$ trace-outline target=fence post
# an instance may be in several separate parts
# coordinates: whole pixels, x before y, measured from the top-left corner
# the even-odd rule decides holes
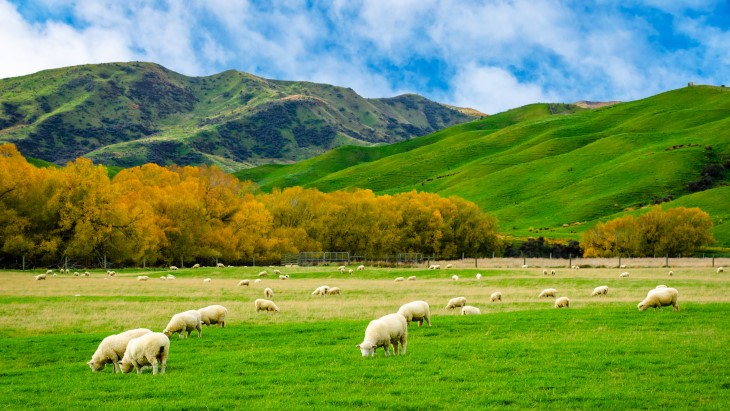
[[[618,268],[622,267],[621,266],[621,257],[619,254],[618,264]]]
[[[107,261],[106,254],[104,254],[103,259],[104,268],[105,270],[109,269],[107,267]]]
[[[23,255],[22,258],[22,269],[24,272],[25,268],[25,255]]]
[[[665,267],[669,267],[668,262],[668,253],[667,256],[665,258]]]
[[[143,269],[146,269],[146,256],[144,256],[143,259]]]
[[[474,260],[475,264],[475,268],[478,268],[478,258],[475,256]]]
[[[569,254],[569,268],[572,268],[573,267],[572,262],[572,254]]]

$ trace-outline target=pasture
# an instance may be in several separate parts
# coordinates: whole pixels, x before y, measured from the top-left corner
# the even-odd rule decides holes
[[[388,409],[647,409],[670,408],[725,409],[730,402],[730,273],[717,273],[713,267],[675,267],[671,278],[666,268],[609,268],[557,269],[557,276],[543,276],[541,268],[450,269],[446,270],[368,268],[351,276],[337,272],[335,267],[278,268],[292,279],[274,279],[271,267],[182,269],[173,273],[177,280],[159,280],[168,270],[120,270],[114,279],[97,270],[88,278],[64,274],[38,282],[33,277],[38,272],[0,272],[0,396],[15,409],[99,409],[180,408],[313,409],[371,408]],[[204,327],[202,338],[179,339],[173,335],[166,375],[112,374],[111,365],[94,374],[86,364],[104,336],[141,326],[160,332],[174,313],[220,303],[228,308],[227,328]],[[400,304],[421,299],[430,303],[433,327],[410,325],[407,355],[386,358],[380,348],[374,358],[363,358],[355,345],[361,342],[369,320],[398,310]],[[679,313],[668,308],[639,312],[636,306],[651,288],[662,283],[679,290]],[[481,308],[482,316],[463,316],[443,308],[449,298],[463,295],[469,304]],[[280,314],[254,313],[253,300],[263,297],[264,287],[272,287]],[[537,299],[543,288],[555,288],[572,301],[569,309],[552,309],[554,299]],[[311,296],[311,291],[323,284],[342,288],[342,296]],[[610,289],[606,297],[591,297],[592,289],[605,284]],[[502,303],[488,302],[493,290],[503,293]],[[260,284],[252,282],[263,268],[270,273]],[[417,275],[417,281],[393,282],[394,277]],[[243,278],[251,279],[250,287],[235,286]],[[151,277],[147,282],[135,281],[140,273]],[[630,271],[629,278],[619,278],[620,271]]]

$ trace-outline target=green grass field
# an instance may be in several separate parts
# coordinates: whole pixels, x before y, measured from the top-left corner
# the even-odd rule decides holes
[[[280,269],[292,277],[287,281],[268,278],[249,287],[236,287],[238,279],[255,278],[261,268],[178,270],[176,280],[160,281],[161,272],[145,271],[151,278],[147,283],[134,280],[140,271],[122,270],[116,278],[106,280],[100,271],[85,279],[66,275],[36,282],[30,272],[0,272],[0,396],[15,409],[138,409],[142,408],[271,409],[502,409],[726,409],[730,401],[730,279],[711,267],[675,268],[672,278],[660,268],[628,268],[632,276],[620,280],[617,269],[559,269],[556,277],[543,277],[541,269],[463,269],[432,271],[421,269],[368,269],[351,277],[337,273],[333,267]],[[104,336],[141,326],[160,332],[174,313],[220,303],[229,309],[227,328],[203,328],[203,338],[172,338],[166,375],[153,376],[148,368],[143,374],[114,375],[110,367],[93,374],[86,364]],[[361,342],[368,322],[418,298],[430,302],[433,327],[410,325],[407,355],[385,358],[381,349],[374,358],[363,358],[355,345]],[[681,310],[637,311],[636,304],[658,283],[678,288]],[[254,313],[253,300],[263,296],[263,287],[272,287],[281,314]],[[447,299],[465,295],[468,304],[481,308],[481,316],[462,316],[444,309]],[[571,297],[571,309],[552,309],[552,299],[537,299],[538,292],[547,287],[558,288],[558,295]],[[343,295],[316,297],[309,294],[321,284],[341,287]],[[605,298],[590,297],[593,287],[607,284],[611,290]],[[497,289],[505,295],[502,303],[489,303],[489,295]],[[416,282],[393,282],[394,277],[416,275]],[[473,276],[479,271],[485,277],[478,281]],[[462,277],[452,282],[452,273]]]

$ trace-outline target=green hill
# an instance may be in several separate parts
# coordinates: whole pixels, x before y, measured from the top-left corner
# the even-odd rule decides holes
[[[730,226],[726,223],[730,204],[727,188],[730,174],[730,92],[724,87],[699,86],[675,90],[645,99],[591,110],[562,105],[535,104],[452,127],[421,138],[384,147],[361,148],[343,147],[319,157],[291,165],[240,171],[236,176],[258,182],[263,189],[299,185],[329,191],[356,187],[372,189],[380,194],[414,190],[434,192],[446,196],[456,195],[475,202],[500,220],[502,231],[519,237],[536,236],[574,238],[594,222],[657,203],[667,205],[700,206],[711,214],[719,244],[730,247]]]
[[[155,64],[138,62],[89,65],[49,70],[22,77],[0,79],[0,142],[13,142],[24,155],[59,164],[84,156],[108,165],[127,167],[151,162],[164,165],[216,164],[229,171],[260,164],[290,162],[308,158],[345,144],[366,146],[406,140],[476,118],[475,112],[448,107],[413,94],[381,99],[364,99],[351,89],[307,82],[273,81],[236,71],[228,71],[208,77],[187,77]]]

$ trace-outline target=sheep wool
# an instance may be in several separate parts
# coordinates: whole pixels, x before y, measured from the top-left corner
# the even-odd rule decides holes
[[[407,279],[407,281],[414,281],[418,278],[415,276],[409,276]]]
[[[179,338],[188,338],[193,330],[198,330],[198,338],[202,337],[202,325],[200,313],[196,310],[189,310],[184,312],[173,315],[169,323],[163,331],[164,334],[169,337],[176,333],[179,333]]]
[[[405,278],[403,277],[398,277],[393,280],[396,282],[401,282],[405,280]]]
[[[117,373],[119,367],[118,362],[122,360],[130,340],[152,332],[151,330],[144,328],[139,328],[126,331],[109,336],[103,339],[89,362],[87,362],[93,372],[104,370],[106,364],[113,363],[113,372]]]
[[[649,291],[645,299],[640,302],[637,307],[638,307],[639,311],[644,311],[648,308],[660,308],[664,306],[673,306],[674,311],[679,311],[678,296],[678,291],[673,288],[656,288]]]
[[[556,299],[554,304],[554,308],[569,308],[569,299],[566,297],[560,297]]]
[[[134,368],[137,372],[137,374],[141,374],[143,366],[152,366],[154,375],[158,374],[158,364],[160,368],[160,374],[164,374],[169,353],[170,343],[168,336],[162,333],[148,333],[136,338],[131,339],[128,344],[124,355],[120,364],[121,372],[128,373]]]
[[[399,352],[398,344],[400,344],[400,355],[405,355],[406,353],[408,331],[406,318],[402,314],[393,313],[384,316],[370,322],[365,331],[365,336],[362,342],[355,346],[359,348],[363,357],[374,356],[377,348],[383,347],[386,356],[390,356],[390,346],[393,345],[393,354],[398,356]]]
[[[225,327],[226,323],[225,319],[229,311],[224,306],[220,305],[211,305],[197,310],[200,316],[201,323],[206,325],[206,327],[212,324],[217,324],[218,327]]]
[[[544,289],[538,296],[538,298],[547,297],[555,297],[555,292],[556,294],[557,290],[553,288],[547,288],[549,289]]]
[[[425,320],[428,326],[431,327],[430,316],[430,307],[427,302],[418,300],[420,301],[414,301],[405,304],[400,307],[397,313],[403,316],[406,320],[409,323],[414,321],[417,322],[419,327],[421,326],[424,320]]]
[[[47,274],[41,274],[34,276],[35,280],[46,280],[47,276]]]
[[[502,293],[498,291],[492,293],[490,297],[491,302],[503,301],[502,300]]]
[[[269,299],[273,298],[273,290],[270,288],[265,288],[264,293],[265,298]]]
[[[326,285],[322,285],[322,286],[316,288],[312,293],[312,295],[326,295],[329,288],[330,287]]]
[[[238,286],[249,286],[249,282],[250,283],[248,279],[245,279],[238,282]]]
[[[451,309],[462,307],[466,305],[466,298],[464,297],[456,297],[449,300],[445,308],[448,310],[453,310]]]
[[[451,279],[454,281],[458,281],[459,280],[459,276],[457,275],[452,275]]]
[[[258,299],[254,301],[255,305],[256,312],[263,311],[272,311],[277,313],[281,312],[280,311],[277,305],[273,302],[269,300],[263,299]]]
[[[332,287],[328,289],[327,288],[326,294],[329,295],[340,295],[341,290],[340,289],[339,287]]]
[[[599,286],[593,289],[592,296],[594,296],[607,295],[608,291],[608,286],[604,285],[603,286]]]
[[[359,265],[357,268],[358,271],[363,271],[365,268],[365,266],[363,265]]]
[[[467,305],[462,307],[461,311],[461,315],[480,315],[481,313],[480,309],[476,307]]]

